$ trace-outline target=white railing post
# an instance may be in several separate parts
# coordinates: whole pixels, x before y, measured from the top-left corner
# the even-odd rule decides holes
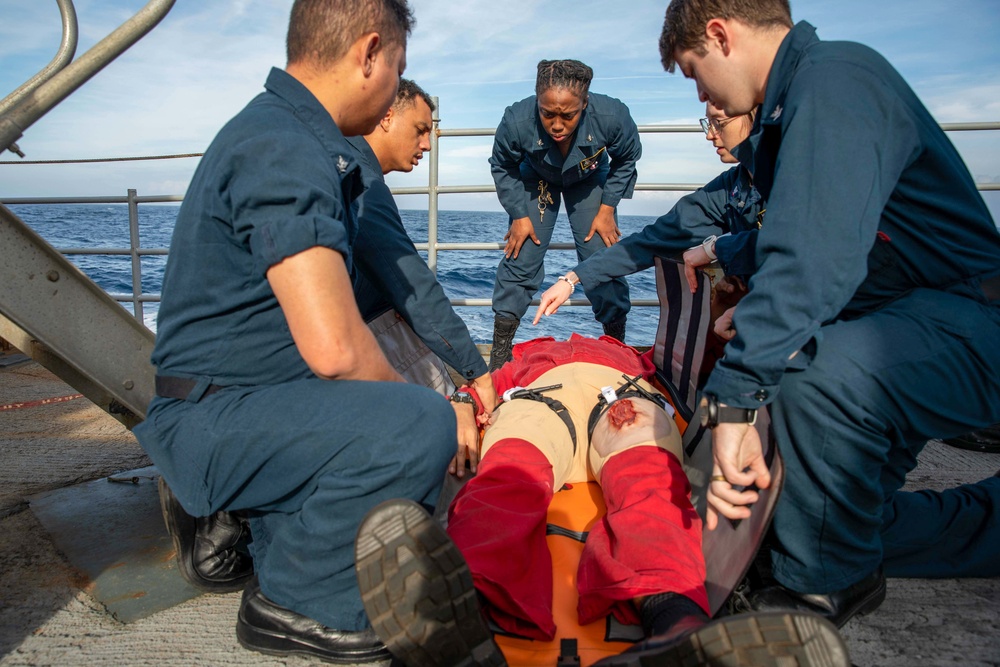
[[[132,284],[132,299],[134,316],[140,323],[144,323],[143,308],[141,299],[142,295],[140,246],[137,193],[136,189],[127,189],[129,225]]]
[[[439,151],[439,130],[440,118],[438,97],[431,97],[434,103],[432,127],[430,135],[430,142],[431,146],[429,163],[428,206],[428,248],[427,263],[432,272],[436,274],[438,239]]]

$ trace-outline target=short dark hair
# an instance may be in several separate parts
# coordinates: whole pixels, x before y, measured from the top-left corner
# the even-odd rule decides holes
[[[286,43],[287,63],[305,63],[322,68],[330,66],[346,54],[351,45],[362,35],[369,32],[377,32],[382,39],[382,48],[399,44],[405,45],[407,36],[411,33],[415,20],[406,0],[295,0],[291,10]]]
[[[693,51],[701,56],[705,54],[705,25],[714,18],[735,19],[755,28],[793,27],[789,0],[672,0],[666,11],[664,25],[659,42],[661,61],[665,70],[672,73],[675,68],[674,56],[677,51]]]
[[[565,88],[577,94],[581,99],[586,100],[593,75],[593,69],[578,60],[542,60],[537,64],[536,95],[540,95],[546,91],[555,88]]]
[[[414,105],[415,99],[419,97],[424,100],[430,109],[434,111],[436,107],[431,96],[413,81],[405,78],[400,78],[395,100],[391,108],[395,111],[400,111],[409,108]]]

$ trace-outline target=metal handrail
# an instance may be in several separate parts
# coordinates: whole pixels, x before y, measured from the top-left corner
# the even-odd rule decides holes
[[[130,246],[113,248],[58,248],[64,255],[129,255],[132,259],[132,293],[108,293],[116,301],[132,303],[135,316],[140,322],[143,318],[142,303],[159,302],[159,294],[144,294],[141,290],[141,256],[167,256],[168,248],[141,248],[138,227],[138,205],[146,203],[174,203],[183,201],[184,195],[157,195],[139,196],[135,189],[129,189],[127,196],[3,198],[0,204],[11,205],[56,204],[127,204],[129,212]],[[439,144],[442,137],[492,136],[496,130],[489,128],[471,128],[443,129],[439,127],[440,119],[437,101],[435,97],[434,130],[431,134],[431,148],[428,158],[428,186],[395,187],[390,190],[395,195],[428,195],[428,242],[415,242],[416,249],[427,252],[428,265],[436,272],[437,253],[445,251],[492,251],[504,248],[503,242],[442,242],[438,240],[439,195],[495,192],[495,185],[441,185],[437,183],[439,176]],[[657,191],[690,192],[703,186],[699,183],[637,183],[634,189],[638,191]],[[944,123],[940,125],[946,132],[963,131],[1000,131],[1000,122],[973,122],[969,123]],[[703,130],[697,125],[639,125],[640,133],[699,133]],[[491,306],[493,301],[487,298],[451,299],[452,306]],[[1000,183],[976,183],[979,191],[1000,191]],[[555,250],[575,250],[574,243],[550,243],[549,248]],[[655,300],[633,299],[632,306],[658,306]],[[590,305],[587,299],[572,299],[567,304],[574,306]],[[14,162],[0,164],[20,164]]]
[[[0,103],[0,115],[5,112],[18,101],[48,80],[71,62],[75,54],[78,42],[78,22],[72,0],[56,0],[60,12],[62,24],[62,37],[59,49],[51,62],[31,78],[5,97]],[[11,150],[23,157],[15,145]]]
[[[145,7],[73,62],[63,67],[49,79],[28,90],[23,90],[12,99],[9,106],[0,117],[0,152],[16,146],[16,142],[28,128],[156,26],[173,6],[175,0],[151,0]]]

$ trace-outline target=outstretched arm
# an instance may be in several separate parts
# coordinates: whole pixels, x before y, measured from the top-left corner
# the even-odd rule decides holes
[[[579,284],[579,279],[573,271],[569,271],[565,276],[565,280],[559,280],[542,295],[539,306],[533,319],[533,325],[537,325],[543,315],[548,316],[556,313],[561,305],[567,301],[574,290],[575,284]]]

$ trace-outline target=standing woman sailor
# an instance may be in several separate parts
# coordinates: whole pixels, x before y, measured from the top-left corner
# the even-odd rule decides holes
[[[495,370],[510,358],[513,339],[521,319],[544,278],[544,256],[550,241],[561,202],[564,199],[580,262],[601,248],[617,243],[621,235],[617,222],[617,205],[622,198],[631,198],[637,177],[636,164],[642,153],[638,131],[626,105],[614,98],[588,91],[594,70],[578,60],[542,61],[538,65],[535,94],[508,107],[497,129],[490,163],[499,199],[511,220],[503,256],[497,271],[493,299],[495,322],[490,369]],[[626,318],[630,305],[628,284],[623,277],[586,292],[598,320],[607,334],[624,341]]]

